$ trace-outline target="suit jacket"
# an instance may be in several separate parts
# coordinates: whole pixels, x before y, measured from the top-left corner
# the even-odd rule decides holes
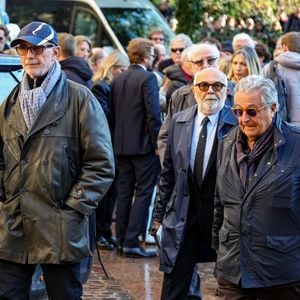
[[[157,80],[154,74],[145,70],[140,65],[131,65],[128,70],[117,76],[112,82],[110,98],[111,110],[111,117],[114,135],[114,147],[116,155],[142,155],[150,152],[157,148],[157,139],[159,130],[161,125],[158,88]]]
[[[162,249],[160,255],[160,270],[168,273],[172,271],[183,241],[186,227],[193,222],[190,218],[194,218],[189,212],[190,205],[195,205],[196,214],[204,218],[203,227],[203,237],[210,245],[213,214],[214,192],[216,173],[216,151],[212,152],[203,181],[202,187],[200,190],[199,203],[195,204],[195,199],[191,200],[192,196],[196,194],[191,188],[189,177],[190,152],[191,142],[195,116],[197,112],[197,104],[190,108],[174,115],[169,131],[167,144],[160,181],[160,197],[156,205],[153,218],[158,221],[162,221],[163,229]],[[220,139],[238,122],[229,107],[225,106],[221,111],[218,123],[217,133],[217,138]]]
[[[161,163],[163,162],[164,154],[166,149],[168,137],[168,132],[173,115],[177,112],[187,109],[196,104],[196,101],[192,92],[193,83],[191,82],[184,86],[178,89],[172,94],[168,108],[168,112],[166,117],[161,127],[158,138],[158,146]],[[234,86],[232,82],[228,81],[228,86],[229,92],[227,96],[225,104],[231,107],[233,104]]]

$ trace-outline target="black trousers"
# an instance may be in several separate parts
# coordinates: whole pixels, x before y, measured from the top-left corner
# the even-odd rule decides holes
[[[199,262],[203,261],[203,253],[205,253],[208,246],[205,241],[201,238],[201,234],[197,221],[186,231],[185,235],[181,250],[178,254],[175,265],[171,273],[164,273],[163,283],[161,295],[161,300],[182,300],[189,299],[188,295],[194,270],[195,265]]]
[[[116,167],[115,174],[115,178],[110,188],[107,193],[100,202],[96,210],[96,236],[98,239],[101,235],[102,236],[107,239],[111,238],[112,236],[112,232],[111,227],[113,218],[113,214],[115,206],[117,194],[118,176],[118,170]],[[115,156],[115,161],[117,165],[117,159]]]
[[[139,243],[138,236],[141,234],[145,236],[147,225],[148,215],[148,211],[154,187],[157,181],[160,166],[158,156],[153,152],[150,153],[145,155],[121,155],[117,156],[118,172],[119,172],[118,181],[116,224],[117,239],[119,244],[125,247],[138,247]]]
[[[47,292],[50,300],[77,300],[81,299],[82,293],[82,286],[79,279],[80,277],[80,263],[72,263],[68,264],[41,264],[45,281]],[[23,264],[15,263],[3,260],[0,260],[0,300],[29,300],[29,294],[32,276],[35,270],[36,265],[32,264]]]
[[[264,288],[242,288],[240,284],[238,285],[232,283],[222,278],[218,278],[218,299],[223,300],[300,300],[300,281],[295,284],[291,284]]]
[[[116,180],[114,180],[114,181],[108,192],[100,202],[96,210],[96,234],[98,239],[101,235],[102,236],[107,239],[111,238],[112,236],[112,232],[111,228],[113,216],[114,207],[115,207],[116,198],[117,192],[116,194],[117,189]]]

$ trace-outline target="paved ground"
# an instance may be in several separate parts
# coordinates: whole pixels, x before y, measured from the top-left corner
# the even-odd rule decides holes
[[[84,287],[84,300],[100,299],[109,300],[159,300],[162,278],[162,273],[158,271],[158,258],[144,259],[140,259],[124,258],[119,256],[113,251],[101,251],[101,256],[106,269],[111,279],[106,279],[95,256],[95,259],[91,275],[89,281]],[[199,265],[200,274],[202,283],[203,300],[215,300],[216,282],[212,274],[213,270],[213,264],[209,263]]]

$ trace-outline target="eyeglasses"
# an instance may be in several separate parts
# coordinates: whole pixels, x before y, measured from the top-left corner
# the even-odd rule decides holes
[[[172,53],[180,52],[181,53],[186,49],[184,48],[172,48],[170,49]]]
[[[210,57],[212,58],[208,58],[196,61],[189,61],[194,64],[195,64],[200,67],[202,67],[203,66],[205,61],[206,61],[208,65],[213,65],[214,63],[218,58],[216,57]]]
[[[202,82],[198,84],[194,84],[199,88],[199,90],[203,92],[207,92],[208,91],[210,86],[211,86],[214,92],[221,92],[225,85],[224,84],[220,82],[216,82],[211,84],[206,82]]]
[[[164,41],[165,39],[164,38],[154,37],[155,38],[151,38],[151,40],[158,41]]]
[[[238,107],[234,106],[231,109],[234,114],[238,117],[242,117],[244,112],[250,117],[255,117],[259,111],[267,107],[266,105],[258,108],[252,108],[242,109]]]
[[[153,57],[155,59],[157,56],[154,54],[150,54],[149,56]]]
[[[26,47],[28,46],[22,46],[20,45],[15,48],[17,52],[20,56],[24,56],[27,55],[29,49],[31,53],[35,55],[41,55],[43,53],[44,49],[56,47],[54,45],[50,44],[47,45],[37,46]]]

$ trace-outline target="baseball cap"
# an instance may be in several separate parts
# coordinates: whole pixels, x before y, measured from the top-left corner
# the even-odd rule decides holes
[[[220,51],[225,51],[229,52],[233,54],[234,52],[232,44],[230,41],[226,41],[222,43],[222,50]]]
[[[11,42],[11,46],[13,47],[19,44],[21,40],[22,41],[25,41],[36,46],[40,46],[45,44],[45,43],[49,42],[57,46],[58,42],[57,34],[53,28],[49,24],[41,22],[32,22],[23,27],[19,33],[17,38]]]

